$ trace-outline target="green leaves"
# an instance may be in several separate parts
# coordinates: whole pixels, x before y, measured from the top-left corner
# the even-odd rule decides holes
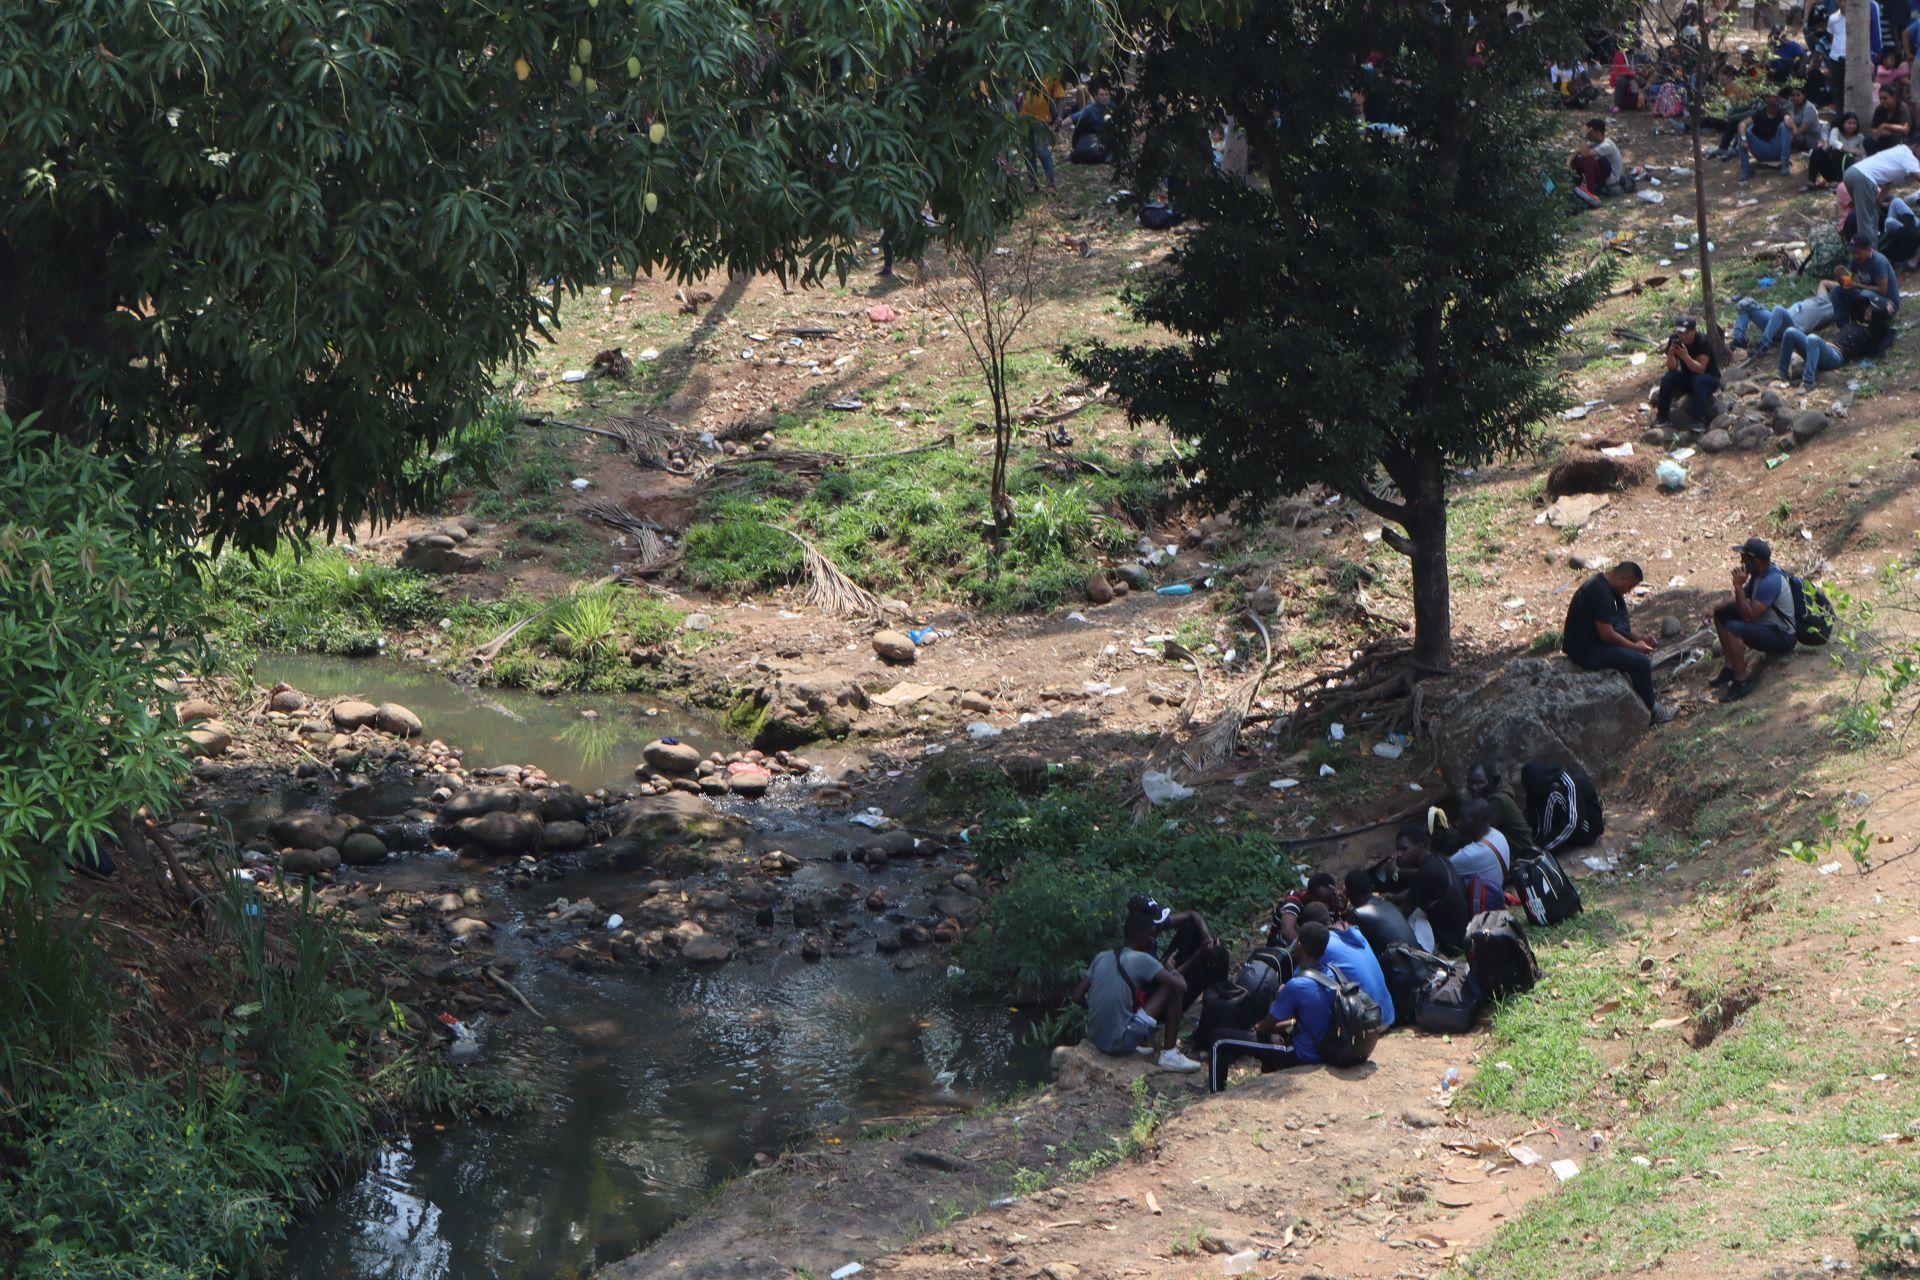
[[[40,409],[49,429],[131,455],[139,505],[221,540],[268,547],[282,530],[327,530],[399,514],[427,496],[406,464],[477,413],[496,370],[534,355],[546,290],[596,286],[606,272],[771,271],[809,279],[844,269],[861,237],[891,227],[903,254],[924,242],[923,204],[960,237],[982,238],[1004,210],[996,158],[1015,141],[1007,100],[1043,72],[1089,57],[1102,15],[1084,0],[886,0],[648,0],[635,4],[408,5],[364,0],[174,0],[159,21],[146,4],[0,6],[0,375],[14,416]]]

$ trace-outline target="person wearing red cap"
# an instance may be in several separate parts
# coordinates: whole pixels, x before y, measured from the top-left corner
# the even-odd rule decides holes
[[[1792,596],[1785,574],[1772,564],[1770,544],[1753,536],[1733,549],[1740,554],[1740,566],[1731,573],[1732,592],[1730,598],[1711,611],[1708,619],[1719,637],[1726,663],[1711,684],[1725,689],[1722,701],[1737,701],[1751,691],[1749,650],[1781,655],[1792,651],[1796,643]]]

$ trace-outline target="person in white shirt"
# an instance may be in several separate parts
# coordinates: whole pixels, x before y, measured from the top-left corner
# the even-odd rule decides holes
[[[1451,855],[1451,861],[1462,882],[1472,912],[1497,909],[1504,904],[1505,883],[1512,858],[1509,842],[1504,834],[1492,827],[1491,808],[1484,800],[1470,799],[1461,808],[1461,831],[1468,841]]]
[[[1889,147],[1858,160],[1848,167],[1842,177],[1842,186],[1848,194],[1856,219],[1856,232],[1877,242],[1880,234],[1881,210],[1878,195],[1880,186],[1890,186],[1920,178],[1920,160],[1909,145],[1902,144]]]

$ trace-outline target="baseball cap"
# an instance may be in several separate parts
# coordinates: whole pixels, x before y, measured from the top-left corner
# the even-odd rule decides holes
[[[1142,914],[1150,916],[1156,926],[1165,924],[1171,915],[1170,909],[1163,907],[1150,896],[1143,894],[1136,894],[1127,903],[1129,914]]]
[[[1732,548],[1743,555],[1769,562],[1771,561],[1771,548],[1769,543],[1758,537],[1752,537]]]
[[[1850,245],[1854,248],[1870,248],[1874,247],[1874,242],[1873,238],[1864,234],[1857,234],[1850,240]]]

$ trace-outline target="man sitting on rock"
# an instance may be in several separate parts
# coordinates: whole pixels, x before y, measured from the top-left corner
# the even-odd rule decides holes
[[[1552,853],[1570,848],[1591,846],[1604,832],[1604,817],[1597,791],[1589,776],[1578,767],[1532,762],[1521,767],[1521,783],[1535,850]]]
[[[1335,1009],[1333,992],[1309,975],[1308,970],[1325,971],[1329,929],[1323,922],[1302,922],[1293,948],[1296,974],[1280,987],[1267,1014],[1251,1029],[1226,1029],[1218,1033],[1209,1051],[1209,1092],[1223,1091],[1232,1063],[1242,1058],[1254,1058],[1265,1072],[1322,1061],[1319,1047],[1331,1031]]]
[[[1779,388],[1791,388],[1790,365],[1795,354],[1802,358],[1802,392],[1810,394],[1816,386],[1818,373],[1877,354],[1890,339],[1894,305],[1884,297],[1867,295],[1855,301],[1849,322],[1836,331],[1830,342],[1791,327],[1782,336],[1778,365]]]
[[[1179,970],[1188,984],[1182,1000],[1182,1013],[1191,1008],[1209,986],[1229,978],[1226,950],[1211,932],[1201,913],[1195,910],[1174,912],[1144,893],[1129,899],[1128,912],[1148,915],[1153,921],[1156,938],[1171,931],[1173,938],[1164,962]]]
[[[1726,663],[1712,682],[1713,687],[1726,687],[1721,701],[1730,702],[1743,698],[1751,690],[1749,649],[1776,655],[1792,652],[1797,642],[1791,590],[1784,573],[1772,564],[1770,544],[1757,536],[1735,548],[1742,562],[1732,573],[1732,597],[1707,615],[1719,638]]]
[[[1770,308],[1754,299],[1743,297],[1735,301],[1737,315],[1731,339],[1732,347],[1748,349],[1748,360],[1758,359],[1771,350],[1790,327],[1809,334],[1834,324],[1834,312],[1829,293],[1833,282],[1821,281],[1814,295],[1789,305],[1775,305]],[[1748,335],[1752,325],[1761,326],[1761,340],[1757,346],[1749,346]]]
[[[1390,898],[1407,917],[1417,936],[1423,921],[1434,937],[1430,950],[1451,956],[1463,952],[1466,927],[1470,917],[1464,888],[1446,856],[1431,853],[1429,831],[1424,823],[1407,823],[1399,829],[1396,840],[1396,855],[1407,889]]]
[[[1124,945],[1097,955],[1071,997],[1087,1005],[1086,1039],[1103,1053],[1117,1056],[1135,1052],[1150,1057],[1155,1029],[1162,1029],[1164,1046],[1156,1061],[1160,1069],[1179,1072],[1197,1071],[1202,1066],[1176,1049],[1187,981],[1183,972],[1165,968],[1156,956],[1155,921],[1148,913],[1130,911],[1124,924]]]
[[[1712,415],[1712,404],[1721,384],[1720,369],[1712,344],[1699,330],[1697,319],[1685,315],[1677,320],[1665,354],[1665,369],[1655,393],[1655,426],[1669,427],[1670,412],[1675,399],[1690,397],[1693,418],[1703,425]]]
[[[1505,883],[1512,859],[1509,843],[1504,834],[1493,827],[1491,807],[1484,801],[1472,798],[1461,807],[1460,825],[1466,840],[1451,856],[1451,862],[1466,889],[1470,908],[1474,913],[1505,907]]]
[[[1562,650],[1576,665],[1588,670],[1616,670],[1625,675],[1649,711],[1653,724],[1663,724],[1674,718],[1672,707],[1656,702],[1650,656],[1656,647],[1651,639],[1633,637],[1625,597],[1644,578],[1639,565],[1628,560],[1588,580],[1572,597],[1563,625]]]
[[[1347,872],[1344,883],[1348,906],[1346,915],[1363,934],[1376,956],[1385,952],[1388,947],[1396,945],[1413,947],[1418,945],[1413,930],[1398,907],[1375,893],[1372,874],[1365,868],[1355,868]]]

